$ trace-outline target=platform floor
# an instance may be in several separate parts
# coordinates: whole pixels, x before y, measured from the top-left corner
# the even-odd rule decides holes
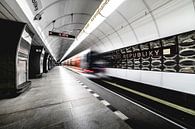
[[[116,115],[108,108],[89,92],[76,81],[73,75],[70,74],[64,67],[58,66],[53,69],[48,73],[43,75],[42,79],[32,79],[32,85],[30,89],[24,93],[15,98],[5,99],[0,100],[0,129],[131,129],[123,120]]]

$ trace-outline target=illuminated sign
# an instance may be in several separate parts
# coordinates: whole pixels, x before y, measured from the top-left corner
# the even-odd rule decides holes
[[[55,36],[69,38],[73,38],[74,40],[75,37],[76,36],[64,33],[59,32],[49,31],[49,36]]]

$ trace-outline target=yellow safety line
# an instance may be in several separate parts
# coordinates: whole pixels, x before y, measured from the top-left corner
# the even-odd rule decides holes
[[[141,96],[146,98],[157,102],[165,105],[176,109],[191,115],[194,115],[195,117],[195,111],[191,109],[184,107],[178,105],[164,100],[157,98],[141,92],[130,89],[122,86],[115,83],[109,82],[110,81],[106,81],[102,80],[105,82],[112,85],[122,89],[133,93]]]

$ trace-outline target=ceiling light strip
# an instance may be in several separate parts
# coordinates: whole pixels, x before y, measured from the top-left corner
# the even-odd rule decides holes
[[[79,34],[78,36],[68,50],[64,55],[61,60],[61,61],[69,54],[91,33],[102,23],[105,19],[121,5],[125,0],[103,0],[99,7],[98,8],[88,22],[83,29]]]

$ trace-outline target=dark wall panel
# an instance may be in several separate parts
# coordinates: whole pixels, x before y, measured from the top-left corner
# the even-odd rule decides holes
[[[29,78],[34,78],[41,77],[43,72],[43,60],[45,52],[43,47],[41,46],[31,46],[30,54],[29,59]]]
[[[192,32],[188,32],[176,35],[171,36],[156,40],[147,42],[140,44],[127,47],[115,50],[100,54],[99,57],[105,59],[107,62],[107,67],[110,68],[132,69],[137,70],[141,70],[165,72],[174,72],[191,73],[195,73],[195,31],[190,31]]]
[[[1,72],[0,79],[0,88],[1,90],[5,90],[9,89],[11,90],[18,91],[24,89],[28,84],[29,86],[28,76],[28,72],[26,72],[28,68],[28,56],[31,42],[26,40],[23,35],[28,35],[32,40],[33,35],[32,33],[30,34],[25,23],[18,22],[0,19],[0,29],[1,27],[0,34],[0,39],[1,43],[0,52],[0,60],[1,58],[0,65],[0,74]],[[22,70],[20,65],[22,65],[27,66],[25,67],[27,68]],[[23,73],[18,71],[23,71]]]

